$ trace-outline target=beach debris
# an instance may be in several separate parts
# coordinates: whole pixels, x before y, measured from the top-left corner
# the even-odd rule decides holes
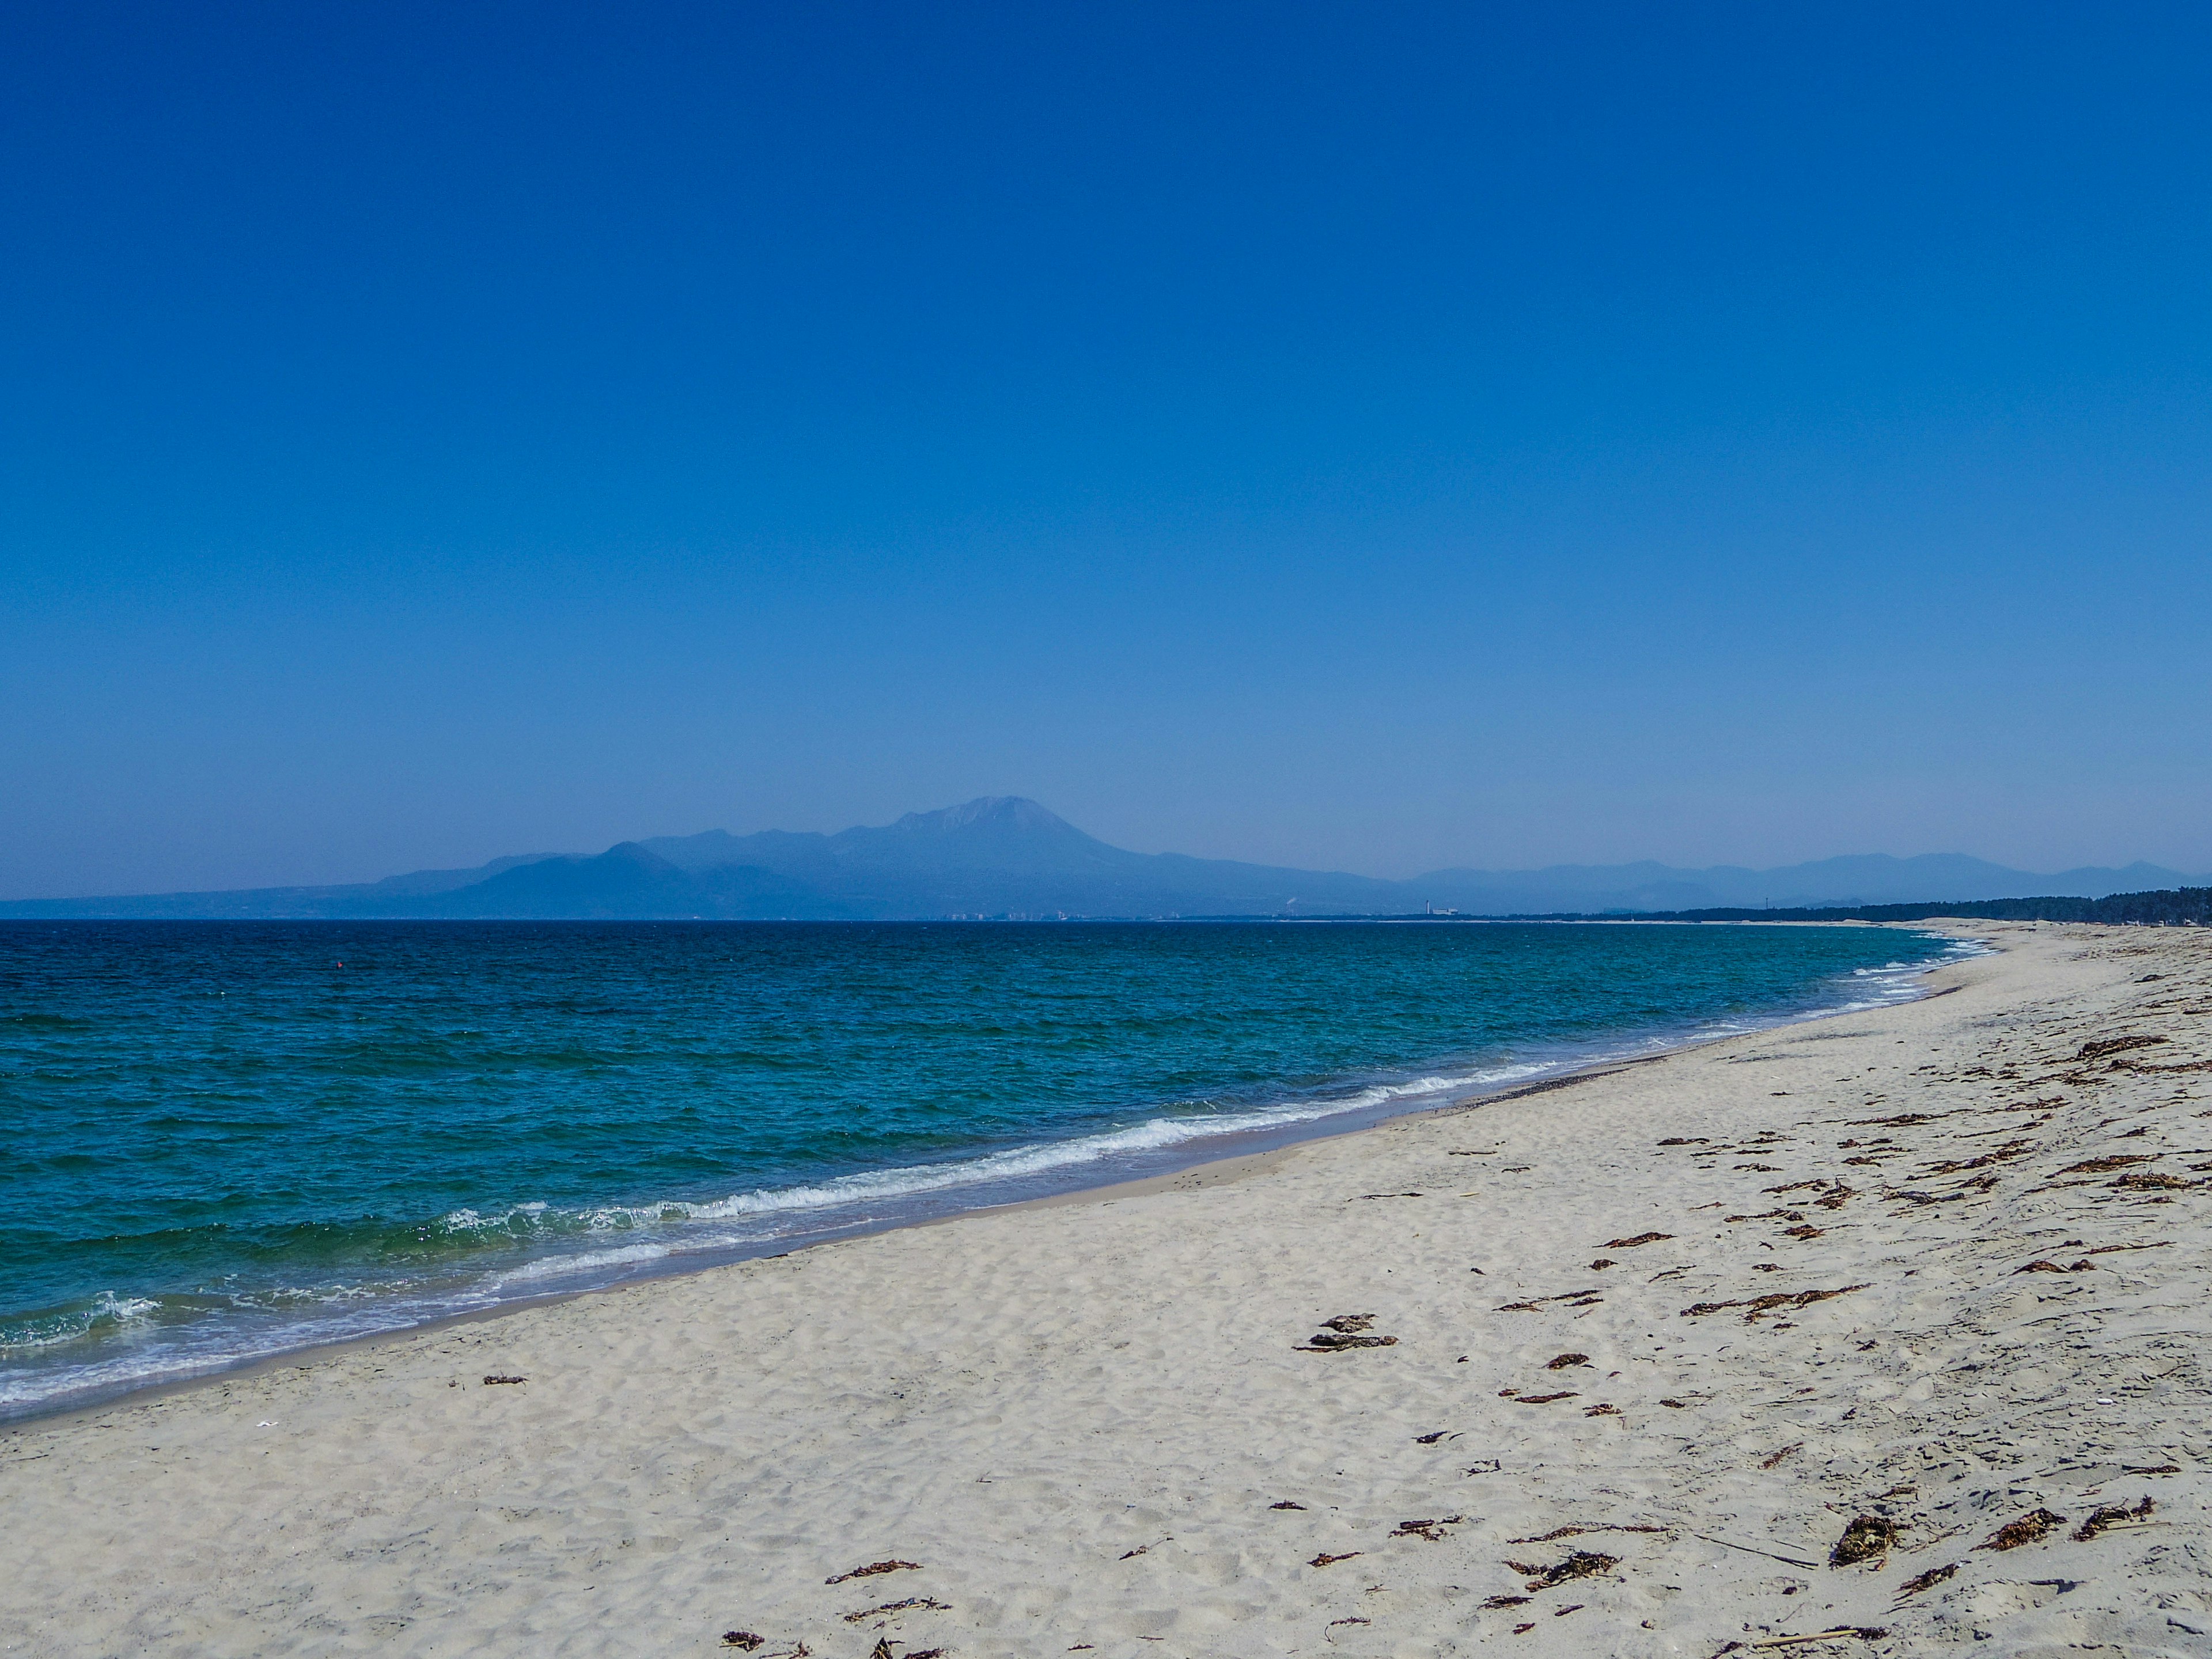
[[[1458,1437],[1458,1431],[1436,1431],[1413,1437],[1415,1443],[1425,1445],[1434,1444],[1450,1437]]]
[[[1780,1166],[1775,1166],[1757,1163],[1742,1163],[1733,1166],[1734,1170],[1741,1171],[1764,1172],[1779,1172]]]
[[[1674,1398],[1662,1398],[1657,1402],[1663,1407],[1674,1409],[1687,1409],[1690,1402]]]
[[[2104,1058],[2112,1054],[2142,1048],[2166,1043],[2170,1040],[2163,1036],[2148,1035],[2130,1035],[2112,1038],[2093,1041],[2083,1044],[2075,1057],[2077,1060],[2087,1060]]]
[[[2044,1508],[2039,1508],[2001,1528],[1976,1548],[1996,1551],[2006,1551],[2040,1541],[2053,1529],[2063,1523],[2065,1517]]]
[[[1363,1617],[1354,1616],[1348,1616],[1331,1621],[1325,1626],[1325,1631],[1331,1630],[1342,1626],[1368,1626],[1371,1621]]]
[[[1703,1138],[1690,1138],[1671,1137],[1660,1140],[1656,1144],[1662,1147],[1698,1145],[1707,1145],[1711,1143]]]
[[[824,1583],[832,1586],[853,1580],[872,1577],[896,1571],[921,1570],[921,1564],[902,1559],[885,1559],[869,1564],[826,1579]]]
[[[1614,1525],[1565,1525],[1541,1534],[1510,1539],[1508,1543],[1550,1542],[1568,1537],[1602,1532],[1643,1534],[1662,1534],[1668,1529],[1659,1526],[1648,1524],[1618,1524]]]
[[[2123,1466],[2123,1472],[2127,1474],[2136,1476],[2163,1475],[2180,1473],[2180,1466],[2175,1462],[2152,1466]]]
[[[1514,1634],[1522,1634],[1535,1628],[1535,1624],[1532,1621],[1516,1624],[1512,1630]]]
[[[763,1645],[764,1638],[757,1634],[748,1631],[733,1629],[723,1632],[720,1638],[721,1645],[749,1652],[755,1650]]]
[[[1851,1521],[1832,1549],[1829,1564],[1833,1567],[1844,1567],[1884,1558],[1897,1540],[1898,1528],[1894,1522],[1882,1517],[1861,1513]]]
[[[1499,1473],[1502,1469],[1502,1464],[1498,1459],[1486,1459],[1462,1468],[1462,1475],[1467,1476]]]
[[[1621,1415],[1619,1407],[1610,1403],[1601,1403],[1584,1409],[1585,1417],[1597,1417],[1607,1415]]]
[[[1562,1561],[1547,1567],[1508,1560],[1504,1564],[1524,1577],[1527,1589],[1534,1593],[1572,1580],[1604,1574],[1618,1565],[1618,1558],[1594,1552],[1577,1550]]]
[[[1741,1644],[1749,1650],[1771,1649],[1805,1644],[1853,1638],[1870,1642],[1883,1639],[1888,1633],[1886,1627],[1865,1626],[1837,1626],[1823,1631],[1763,1638]]]
[[[1806,1219],[1801,1210],[1785,1208],[1778,1208],[1758,1214],[1735,1214],[1723,1217],[1724,1223],[1729,1224],[1749,1221],[1782,1219],[1795,1223],[1802,1223]]]
[[[1307,1506],[1291,1500],[1281,1500],[1268,1505],[1270,1510],[1289,1511],[1304,1511]]]
[[[482,1385],[486,1386],[513,1385],[527,1383],[528,1378],[520,1375],[488,1374],[482,1378]]]
[[[1339,1554],[1322,1553],[1311,1559],[1308,1565],[1315,1569],[1322,1568],[1346,1559],[1355,1559],[1364,1552],[1351,1552]]]
[[[1553,1610],[1553,1616],[1556,1618],[1565,1616],[1577,1611],[1582,1610],[1587,1604],[1568,1604]]]
[[[879,1638],[875,1648],[871,1650],[870,1659],[896,1659],[888,1638]],[[943,1648],[910,1650],[904,1659],[942,1659]]]
[[[2082,1161],[2056,1172],[2061,1176],[2077,1174],[2102,1174],[2113,1172],[2131,1165],[2156,1161],[2163,1153],[2107,1155]]]
[[[2137,1172],[2122,1176],[2109,1184],[2112,1188],[2130,1190],[2175,1190],[2186,1189],[2200,1186],[2203,1182],[2166,1175],[2145,1172]]]
[[[1334,1352],[1355,1348],[1377,1347],[1397,1345],[1396,1337],[1367,1334],[1376,1315],[1341,1315],[1322,1322],[1322,1328],[1305,1345],[1296,1345],[1300,1352]]]
[[[1526,1405],[1542,1405],[1579,1396],[1576,1391],[1559,1391],[1534,1395],[1508,1395],[1504,1397],[1514,1398],[1516,1402]]]
[[[2073,1535],[2075,1541],[2089,1541],[2108,1528],[2117,1524],[2148,1520],[2154,1508],[2154,1501],[2146,1495],[2138,1505],[2131,1510],[2123,1505],[2109,1505],[2098,1507]]]
[[[1441,1541],[1445,1538],[1443,1528],[1463,1523],[1465,1517],[1460,1514],[1438,1518],[1401,1521],[1388,1536],[1392,1537],[1419,1537],[1431,1541]]]
[[[1761,1461],[1759,1466],[1762,1470],[1771,1470],[1791,1455],[1802,1449],[1803,1442],[1791,1443],[1782,1448]]]
[[[1656,1231],[1647,1231],[1638,1235],[1616,1238],[1607,1241],[1603,1248],[1609,1249],[1620,1249],[1638,1248],[1651,1243],[1672,1239],[1675,1236]]]
[[[1151,1545],[1141,1545],[1124,1553],[1117,1559],[1123,1561],[1147,1553]]]
[[[1747,1308],[1746,1322],[1755,1322],[1762,1315],[1784,1308],[1798,1308],[1869,1288],[1869,1283],[1860,1283],[1829,1290],[1817,1290],[1790,1293],[1777,1292],[1746,1299],[1736,1299],[1716,1303],[1698,1303],[1682,1310],[1682,1316],[1698,1316],[1729,1309]]]
[[[1534,1312],[1541,1310],[1541,1301],[1531,1300],[1522,1302],[1502,1304],[1495,1310],[1499,1311]]]
[[[1545,1370],[1556,1370],[1579,1366],[1587,1366],[1591,1364],[1590,1356],[1581,1352],[1562,1352],[1547,1363]]]
[[[1765,1559],[1808,1570],[1817,1568],[1817,1563],[1778,1553],[1713,1536],[1692,1532],[1690,1535],[1717,1546],[1759,1556]]]
[[[2034,1273],[2068,1273],[2095,1270],[2094,1264],[2086,1260],[2079,1261],[2069,1267],[2046,1259],[2038,1259],[2014,1270],[2014,1274]]]
[[[1600,1257],[1592,1261],[1589,1265],[1592,1271],[1604,1270],[1615,1264],[1611,1258]]]
[[[1783,1230],[1783,1236],[1807,1240],[1824,1236],[1825,1229],[1808,1223]]]
[[[844,1615],[844,1622],[858,1623],[874,1617],[910,1610],[951,1610],[949,1605],[927,1596],[915,1596]]]
[[[1960,1563],[1954,1562],[1930,1569],[1906,1581],[1898,1588],[1896,1595],[1899,1599],[1918,1594],[1954,1576],[1959,1570]]]
[[[1526,1605],[1530,1599],[1528,1595],[1497,1595],[1487,1598],[1480,1605],[1485,1610],[1499,1610],[1510,1607]]]
[[[2014,1139],[1986,1153],[1965,1160],[1942,1160],[1929,1166],[1925,1171],[1926,1176],[1934,1176],[1986,1168],[1992,1164],[2021,1158],[2037,1149],[2033,1143],[2024,1139]]]

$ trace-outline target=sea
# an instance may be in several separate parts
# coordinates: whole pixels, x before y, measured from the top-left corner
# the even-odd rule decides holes
[[[43,922],[0,923],[0,1419],[80,1406],[289,1352],[968,1210],[1133,1178],[1480,1097],[1573,1069],[1923,994],[1926,972],[1975,948],[1930,934],[1874,927],[1434,922],[1072,923]]]

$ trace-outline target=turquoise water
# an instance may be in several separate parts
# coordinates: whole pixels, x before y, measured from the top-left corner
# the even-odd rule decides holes
[[[23,923],[0,926],[0,1414],[21,1414],[295,1347],[617,1278],[789,1248],[807,1239],[1131,1176],[1450,1101],[1574,1065],[1835,1008],[1907,998],[1943,940],[1860,928],[1352,924],[1100,925]]]

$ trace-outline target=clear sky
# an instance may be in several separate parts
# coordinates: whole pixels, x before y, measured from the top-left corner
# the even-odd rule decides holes
[[[2137,858],[2212,870],[2212,13],[2195,6],[759,5],[100,5],[9,7],[0,47],[0,896],[338,880],[713,827],[833,829],[994,792],[1029,794],[1119,844],[1386,873],[1636,858],[1769,864],[1842,853],[1964,851],[2038,869]]]

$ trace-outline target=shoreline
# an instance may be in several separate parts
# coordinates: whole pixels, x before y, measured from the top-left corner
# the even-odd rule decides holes
[[[798,1239],[672,1253],[604,1279],[508,1297],[382,1329],[300,1343],[165,1377],[0,1415],[0,1449],[17,1431],[86,1417],[228,1381],[301,1365],[310,1360],[691,1275],[712,1273],[848,1241],[1033,1208],[1106,1201],[1173,1188],[1196,1170],[1272,1159],[1303,1146],[1370,1133],[1392,1124],[1497,1104],[1768,1032],[1876,1010],[1841,1009],[1774,1015],[1772,1023],[1715,1036],[1685,1036],[1655,1052],[1574,1062],[1558,1073],[1461,1094],[1439,1103],[1393,1110],[1388,1103],[1265,1127],[1201,1136],[1153,1156],[1161,1167],[1139,1176],[1089,1182],[1079,1174],[1062,1190],[927,1212],[871,1218]],[[1729,922],[1720,926],[1865,927],[1925,935],[1978,939],[1971,925],[1929,922]],[[1915,975],[1926,983],[1976,957],[1934,962]],[[1901,1006],[1948,994],[1954,986],[1880,1006]],[[1241,1142],[1262,1143],[1249,1150],[1237,1150]]]
[[[2029,1659],[2097,1650],[2143,1659],[2203,1653],[2212,1633],[2212,1577],[2200,1550],[2212,1505],[2212,1321],[2199,1289],[2212,1265],[2212,939],[2190,931],[1993,925],[1973,929],[2006,949],[1941,969],[1947,994],[1727,1039],[1513,1098],[1447,1109],[1146,1182],[981,1212],[423,1332],[21,1427],[0,1442],[0,1652],[635,1654],[1111,1656],[1529,1654],[1651,1659],[1769,1645],[1894,1659],[1959,1645]]]

